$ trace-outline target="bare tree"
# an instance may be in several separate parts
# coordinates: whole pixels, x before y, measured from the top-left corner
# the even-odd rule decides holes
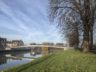
[[[76,37],[79,37],[77,35],[78,31],[77,33],[74,29],[74,31],[72,31],[67,35],[70,48],[71,47],[75,47],[73,48],[78,49],[79,40],[77,39],[80,39]]]
[[[74,49],[78,49],[79,41],[79,26],[77,22],[77,20],[76,22],[74,16],[70,15],[71,16],[67,16],[65,20],[63,21],[65,21],[65,25],[64,25],[60,27],[62,30],[60,30],[64,32],[62,33],[65,34],[65,30],[66,30],[66,37],[68,40],[70,46],[76,48]],[[66,29],[62,29],[64,27],[66,27]]]
[[[82,24],[82,28],[81,28],[83,31],[83,40],[82,47],[84,52],[86,52],[90,51],[91,47],[92,49],[93,41],[93,27],[95,22],[96,10],[96,0],[49,0],[50,2],[50,18],[54,20],[56,20],[56,19],[60,21],[61,21],[61,23],[59,23],[61,24],[57,23],[62,26],[62,23],[63,22],[65,22],[61,20],[63,19],[60,20],[59,18],[61,17],[66,18],[66,15],[67,17],[70,13],[73,14],[74,14],[78,21],[79,18],[79,20],[78,24]]]

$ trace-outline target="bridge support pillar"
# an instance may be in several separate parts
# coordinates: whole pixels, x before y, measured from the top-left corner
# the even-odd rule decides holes
[[[49,50],[48,49],[48,45],[44,45],[41,50],[42,52],[42,54],[48,54]]]

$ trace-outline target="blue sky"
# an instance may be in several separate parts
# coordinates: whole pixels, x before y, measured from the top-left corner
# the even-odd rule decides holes
[[[46,42],[62,42],[62,40],[59,33],[58,32],[57,27],[56,29],[56,25],[52,24],[50,24],[48,17],[48,0],[0,0],[0,35],[4,37],[8,38],[8,40],[16,39],[20,39],[24,40],[25,43],[35,42],[40,43],[45,41]]]

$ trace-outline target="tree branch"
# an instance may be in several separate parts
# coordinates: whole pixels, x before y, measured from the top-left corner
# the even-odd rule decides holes
[[[61,9],[59,8],[67,9],[65,8],[70,9],[74,11],[79,14],[80,14],[75,8],[64,6],[66,7],[56,6],[51,8]]]

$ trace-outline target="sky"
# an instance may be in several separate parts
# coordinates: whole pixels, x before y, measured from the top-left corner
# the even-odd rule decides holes
[[[21,39],[26,43],[28,44],[29,43],[34,42],[38,43],[45,42],[62,42],[62,39],[58,30],[55,24],[50,23],[48,16],[48,0],[0,0],[0,36],[2,37],[6,37],[8,40]]]

